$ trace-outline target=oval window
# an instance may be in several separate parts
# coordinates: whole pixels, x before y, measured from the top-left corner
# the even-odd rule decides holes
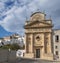
[[[37,35],[36,40],[39,41],[40,39],[39,35],[38,37]]]

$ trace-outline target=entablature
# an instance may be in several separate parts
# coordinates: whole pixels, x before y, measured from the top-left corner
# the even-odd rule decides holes
[[[33,33],[44,32],[52,32],[52,29],[46,28],[48,29],[44,28],[46,29],[41,28],[43,29],[26,29],[25,32],[28,33]]]

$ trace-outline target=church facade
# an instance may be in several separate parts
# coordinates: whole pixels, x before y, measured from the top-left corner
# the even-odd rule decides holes
[[[46,18],[46,14],[45,14],[41,12],[36,12],[34,13],[30,16],[30,20],[28,22],[27,20],[24,27],[25,29],[25,43],[26,41],[25,46],[25,52],[26,50],[24,57],[27,58],[38,58],[42,59],[53,60],[53,46],[52,48],[53,44],[53,41],[52,43],[53,39],[52,40],[53,36],[53,32],[52,27],[53,27],[52,20],[51,19],[47,20]]]

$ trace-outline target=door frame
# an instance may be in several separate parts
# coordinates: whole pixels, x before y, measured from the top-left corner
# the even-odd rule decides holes
[[[35,53],[36,55],[35,56],[36,58],[40,58],[40,48],[36,48]]]

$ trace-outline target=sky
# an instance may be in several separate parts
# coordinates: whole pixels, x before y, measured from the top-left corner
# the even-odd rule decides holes
[[[45,12],[47,20],[48,18],[49,20],[51,16],[52,22],[54,25],[54,29],[60,29],[60,0],[0,0],[0,37],[3,37],[8,36],[12,34],[17,33],[21,35],[24,35],[24,28],[23,27],[25,23],[25,21],[30,19],[30,15],[35,12],[40,11],[41,12]]]

